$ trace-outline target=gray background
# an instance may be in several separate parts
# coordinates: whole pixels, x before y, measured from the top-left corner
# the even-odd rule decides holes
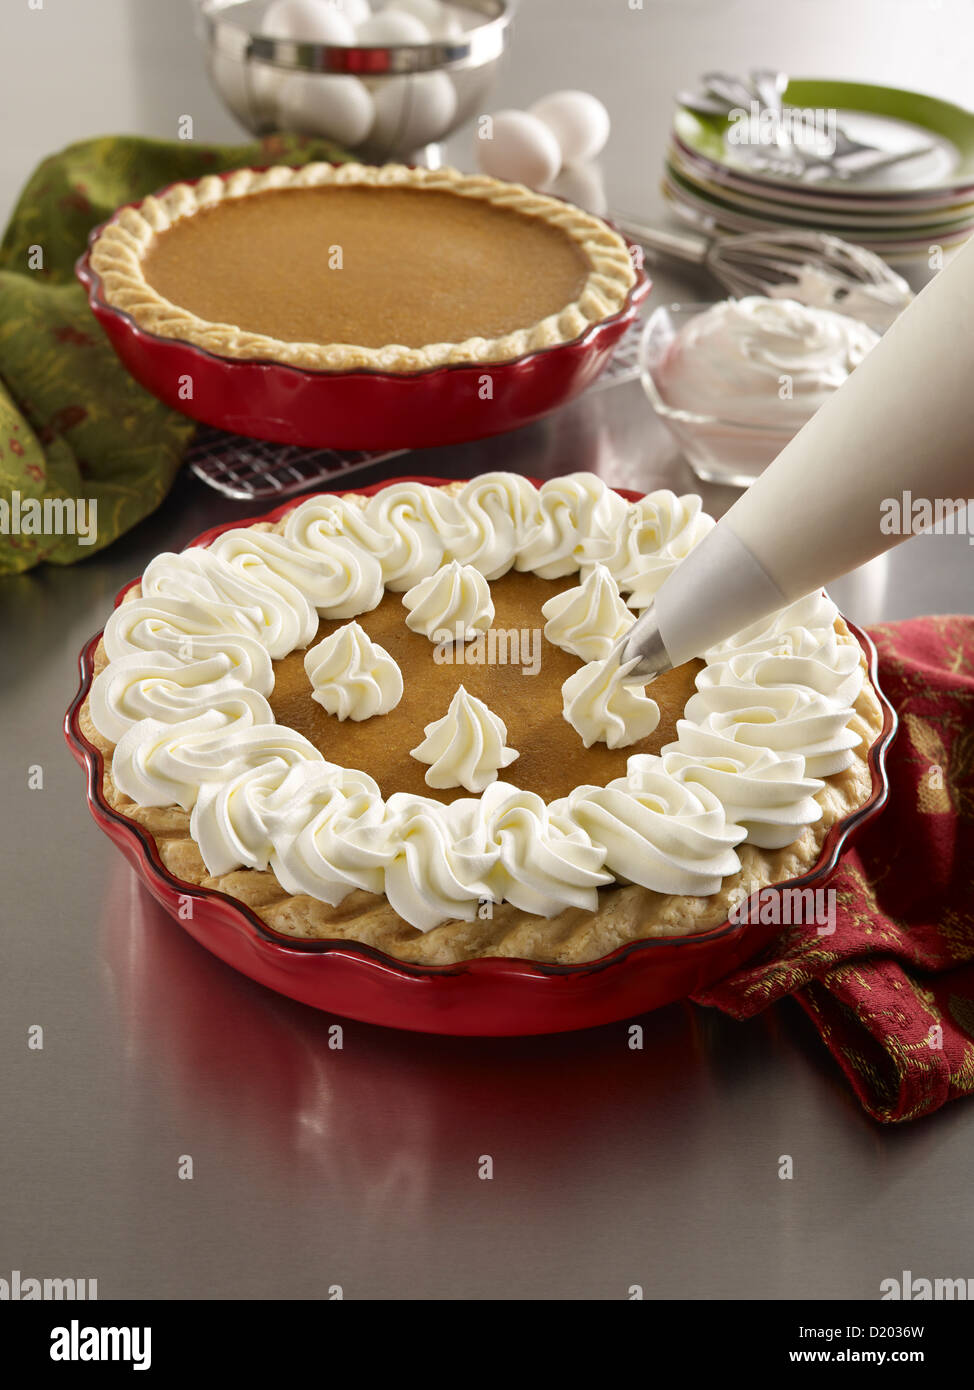
[[[328,1050],[330,1020],[237,976],[191,942],[145,893],[85,811],[81,778],[59,734],[82,642],[103,623],[115,591],[154,555],[244,511],[184,475],[161,510],[108,551],[70,570],[47,568],[2,585],[3,904],[0,1024],[0,1275],[97,1277],[101,1297],[323,1297],[337,1283],[348,1297],[625,1297],[635,1283],[650,1297],[878,1297],[880,1281],[905,1269],[930,1277],[972,1277],[969,1185],[973,1108],[962,1103],[904,1129],[885,1131],[864,1117],[799,1007],[788,1002],[744,1026],[681,1003],[644,1018],[645,1050],[629,1052],[625,1024],[558,1038],[496,1041],[436,1039],[346,1023],[344,1050]],[[609,104],[615,133],[602,165],[610,207],[659,218],[658,176],[672,90],[712,65],[739,71],[762,61],[807,74],[871,78],[965,100],[974,34],[974,5],[897,0],[668,1],[630,11],[625,0],[527,0],[493,105],[524,104],[553,87],[588,86]],[[172,137],[178,115],[193,114],[199,139],[231,139],[236,131],[206,87],[188,7],[156,0],[46,0],[41,12],[4,0],[0,202],[6,208],[39,156],[78,137],[125,129]],[[498,465],[541,475],[591,467],[616,486],[696,488],[635,384],[592,395],[542,424],[488,444],[425,453],[390,470],[460,476]],[[834,587],[839,603],[860,622],[972,608],[972,553],[964,537],[925,537]],[[709,292],[660,272],[653,301]],[[705,488],[707,508],[719,514],[734,494]],[[43,766],[44,790],[26,791],[27,764]],[[44,1051],[26,1049],[29,1025],[44,1025]],[[479,1155],[494,1157],[494,1181],[477,1180]],[[181,1154],[194,1156],[195,1180],[177,1180]],[[777,1179],[781,1154],[794,1157],[794,1180]],[[458,137],[451,157],[465,163],[467,143]]]

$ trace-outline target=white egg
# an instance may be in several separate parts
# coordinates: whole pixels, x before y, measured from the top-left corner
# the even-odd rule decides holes
[[[493,115],[490,125],[491,138],[479,138],[477,142],[477,160],[482,172],[499,179],[524,183],[532,187],[541,187],[549,183],[558,173],[561,161],[560,147],[548,126],[531,114],[515,110],[503,110]]]
[[[554,92],[534,103],[529,111],[548,126],[558,143],[563,164],[584,163],[595,158],[606,145],[610,131],[610,117],[603,103],[590,93],[574,90]]]
[[[465,29],[459,17],[443,6],[443,14],[435,26],[431,28],[431,36],[437,40],[454,40],[462,37]]]
[[[388,10],[371,16],[356,28],[356,42],[363,47],[380,47],[404,44],[420,44],[429,42],[429,31],[421,21],[411,14],[394,10]]]
[[[356,27],[369,18],[371,10],[368,0],[328,0],[336,8]]]
[[[290,73],[281,84],[278,102],[278,120],[282,129],[331,139],[350,148],[360,145],[369,134],[374,120],[374,104],[369,90],[356,77],[343,75]]]
[[[351,19],[329,0],[276,0],[265,13],[261,23],[261,32],[269,37],[300,42],[310,42],[344,46],[354,45],[355,30]]]
[[[608,210],[608,202],[601,170],[597,163],[586,163],[565,166],[547,190],[556,196],[573,203],[598,216],[604,216]]]
[[[440,0],[390,0],[383,8],[383,13],[395,12],[408,14],[417,19],[432,33],[443,18],[444,10]]]
[[[385,13],[392,11],[410,14],[424,24],[433,40],[453,39],[462,35],[463,28],[457,16],[440,0],[391,0],[384,8]]]
[[[447,74],[442,72],[427,72],[383,79],[373,92],[376,115],[370,142],[385,152],[408,153],[443,137],[452,124],[457,108],[457,93]]]

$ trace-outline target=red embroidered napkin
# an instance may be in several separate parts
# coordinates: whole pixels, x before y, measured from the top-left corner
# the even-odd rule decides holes
[[[800,926],[784,929],[771,950],[694,999],[744,1020],[786,995],[793,995],[808,1013],[869,1114],[883,1123],[909,1120],[934,1111],[951,1099],[974,1093],[974,617],[940,616],[880,625],[870,631],[879,652],[879,683],[899,714],[900,729],[887,759],[891,794],[885,811],[862,830],[827,885],[837,891],[835,934],[821,937]]]

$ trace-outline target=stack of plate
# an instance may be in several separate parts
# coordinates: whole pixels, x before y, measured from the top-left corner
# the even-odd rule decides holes
[[[662,190],[676,214],[704,232],[739,233],[794,226],[828,231],[895,260],[928,255],[930,246],[952,247],[964,241],[974,229],[974,113],[939,99],[897,89],[850,82],[792,79],[784,93],[785,106],[817,113],[833,113],[841,132],[891,154],[916,147],[925,151],[918,156],[864,173],[806,181],[770,168],[759,147],[738,142],[731,118],[701,115],[681,105],[676,109]]]

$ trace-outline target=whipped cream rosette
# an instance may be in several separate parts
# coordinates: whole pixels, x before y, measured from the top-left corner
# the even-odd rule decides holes
[[[471,792],[481,792],[496,779],[498,771],[517,759],[518,751],[506,747],[507,729],[503,721],[481,700],[470,695],[461,683],[446,715],[426,726],[424,741],[411,751],[411,756],[431,765],[424,778],[430,787],[442,789],[461,786]]]
[[[365,720],[388,712],[398,704],[403,694],[403,679],[398,665],[379,643],[373,642],[359,624],[353,621],[338,629],[306,652],[303,664],[312,687],[312,698],[337,719]]]
[[[647,696],[638,678],[627,684],[627,677],[638,661],[632,661],[620,666],[617,655],[601,660],[589,661],[562,684],[563,716],[580,735],[586,748],[598,741],[605,742],[609,748],[625,747],[649,735],[657,727],[660,717],[659,707],[651,697]]]
[[[407,611],[406,624],[411,630],[422,633],[433,641],[442,641],[447,637],[465,642],[488,630],[494,618],[494,606],[487,581],[475,567],[452,559],[426,579],[421,580],[403,595],[403,604]]]
[[[546,620],[544,635],[552,643],[588,662],[608,658],[616,642],[635,620],[621,598],[617,587],[608,569],[603,564],[594,564],[580,585],[548,600],[540,609]]]

